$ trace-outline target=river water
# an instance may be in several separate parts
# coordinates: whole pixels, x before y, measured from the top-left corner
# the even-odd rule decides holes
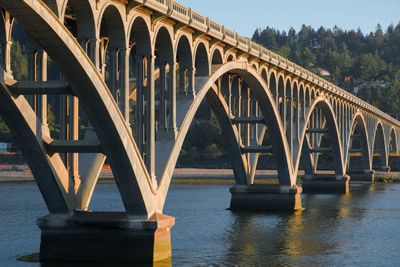
[[[400,184],[352,184],[350,193],[346,195],[302,195],[304,211],[293,213],[239,213],[226,210],[230,200],[229,186],[203,185],[172,185],[164,213],[176,217],[176,224],[172,231],[173,266],[261,266],[270,265],[303,266],[317,265],[322,266],[400,266]],[[37,187],[32,183],[24,184],[0,184],[0,266],[41,266],[36,262],[31,263],[16,261],[19,256],[38,252],[40,233],[35,222],[36,218],[46,214],[46,208]],[[95,189],[91,210],[123,210],[122,203],[115,185],[101,184]],[[82,266],[72,264],[62,266]]]

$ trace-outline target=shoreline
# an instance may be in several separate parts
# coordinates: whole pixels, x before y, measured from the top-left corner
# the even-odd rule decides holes
[[[234,178],[233,171],[228,169],[176,169],[171,184],[197,184],[234,185]],[[0,184],[5,183],[31,183],[36,182],[30,173],[18,172],[19,171],[12,172],[8,171],[6,172],[0,172]],[[257,184],[277,184],[278,182],[276,171],[269,170],[257,171]],[[376,172],[375,177],[375,182],[382,183],[400,183],[400,172],[392,172],[388,173],[380,172]],[[112,174],[102,173],[100,175],[98,183],[102,184],[115,183],[114,178]]]

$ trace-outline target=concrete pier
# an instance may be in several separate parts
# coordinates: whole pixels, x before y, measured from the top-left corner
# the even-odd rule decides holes
[[[316,174],[312,175],[304,175],[302,185],[304,193],[317,193],[321,194],[328,193],[349,193],[349,183],[350,177],[347,175],[341,176],[343,175],[327,174]]]
[[[346,173],[351,177],[351,181],[362,182],[369,182],[373,183],[375,180],[375,171],[373,170],[350,170]]]
[[[64,261],[73,262],[115,262],[148,263],[166,260],[171,257],[171,245],[170,230],[175,222],[174,218],[166,215],[160,214],[153,215],[149,220],[130,218],[126,213],[120,212],[79,212],[72,215],[48,215],[37,220],[37,223],[41,230],[40,262],[60,262]]]
[[[229,189],[232,195],[231,197],[230,210],[247,211],[293,211],[302,209],[300,194],[302,192],[302,188],[298,186],[293,187],[277,185],[255,185],[245,186],[237,185]]]

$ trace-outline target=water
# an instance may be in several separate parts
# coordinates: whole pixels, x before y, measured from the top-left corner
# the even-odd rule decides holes
[[[318,265],[325,266],[335,265],[358,266],[397,266],[400,259],[400,184],[378,184],[374,185],[352,185],[350,195],[303,195],[302,200],[306,208],[303,212],[266,214],[260,213],[234,213],[225,209],[229,206],[230,195],[227,186],[172,185],[165,210],[166,214],[176,216],[176,225],[172,230],[173,266],[252,266],[275,265],[302,266]],[[40,266],[39,263],[20,262],[15,259],[19,256],[39,251],[39,241],[40,233],[35,223],[36,218],[46,214],[46,208],[37,188],[34,184],[0,184],[0,266],[24,266],[29,267]],[[122,204],[115,185],[98,185],[94,195],[92,210],[123,210]]]

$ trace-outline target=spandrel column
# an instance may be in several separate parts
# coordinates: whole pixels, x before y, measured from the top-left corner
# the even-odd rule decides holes
[[[129,59],[130,49],[128,48],[127,48],[120,49],[121,66],[120,69],[120,85],[121,91],[120,104],[120,108],[123,115],[127,124],[129,125],[129,96],[130,92],[129,91],[130,87],[129,74]]]
[[[169,62],[170,69],[169,74],[169,120],[168,129],[174,132],[178,131],[177,130],[176,119],[176,99],[177,91],[176,80],[177,63],[173,62]]]
[[[156,186],[157,182],[155,174],[155,77],[154,73],[155,63],[155,56],[151,55],[150,56],[146,56],[147,60],[147,77],[146,100],[146,113],[147,117],[146,124],[146,139],[147,165],[149,173],[152,179],[153,185]]]
[[[165,131],[167,130],[167,123],[166,116],[167,112],[166,107],[166,95],[167,79],[166,75],[167,75],[166,69],[166,65],[165,64],[161,64],[159,68],[160,68],[160,75],[159,77],[160,81],[160,85],[159,114],[159,125],[158,130]]]
[[[135,133],[136,140],[139,150],[142,154],[143,156],[143,130],[144,132],[143,123],[143,117],[144,111],[143,113],[144,105],[143,101],[144,77],[144,71],[143,56],[139,55],[137,56],[136,57],[136,72],[137,70],[136,77],[136,107],[135,114],[136,118],[135,127],[136,135]]]

